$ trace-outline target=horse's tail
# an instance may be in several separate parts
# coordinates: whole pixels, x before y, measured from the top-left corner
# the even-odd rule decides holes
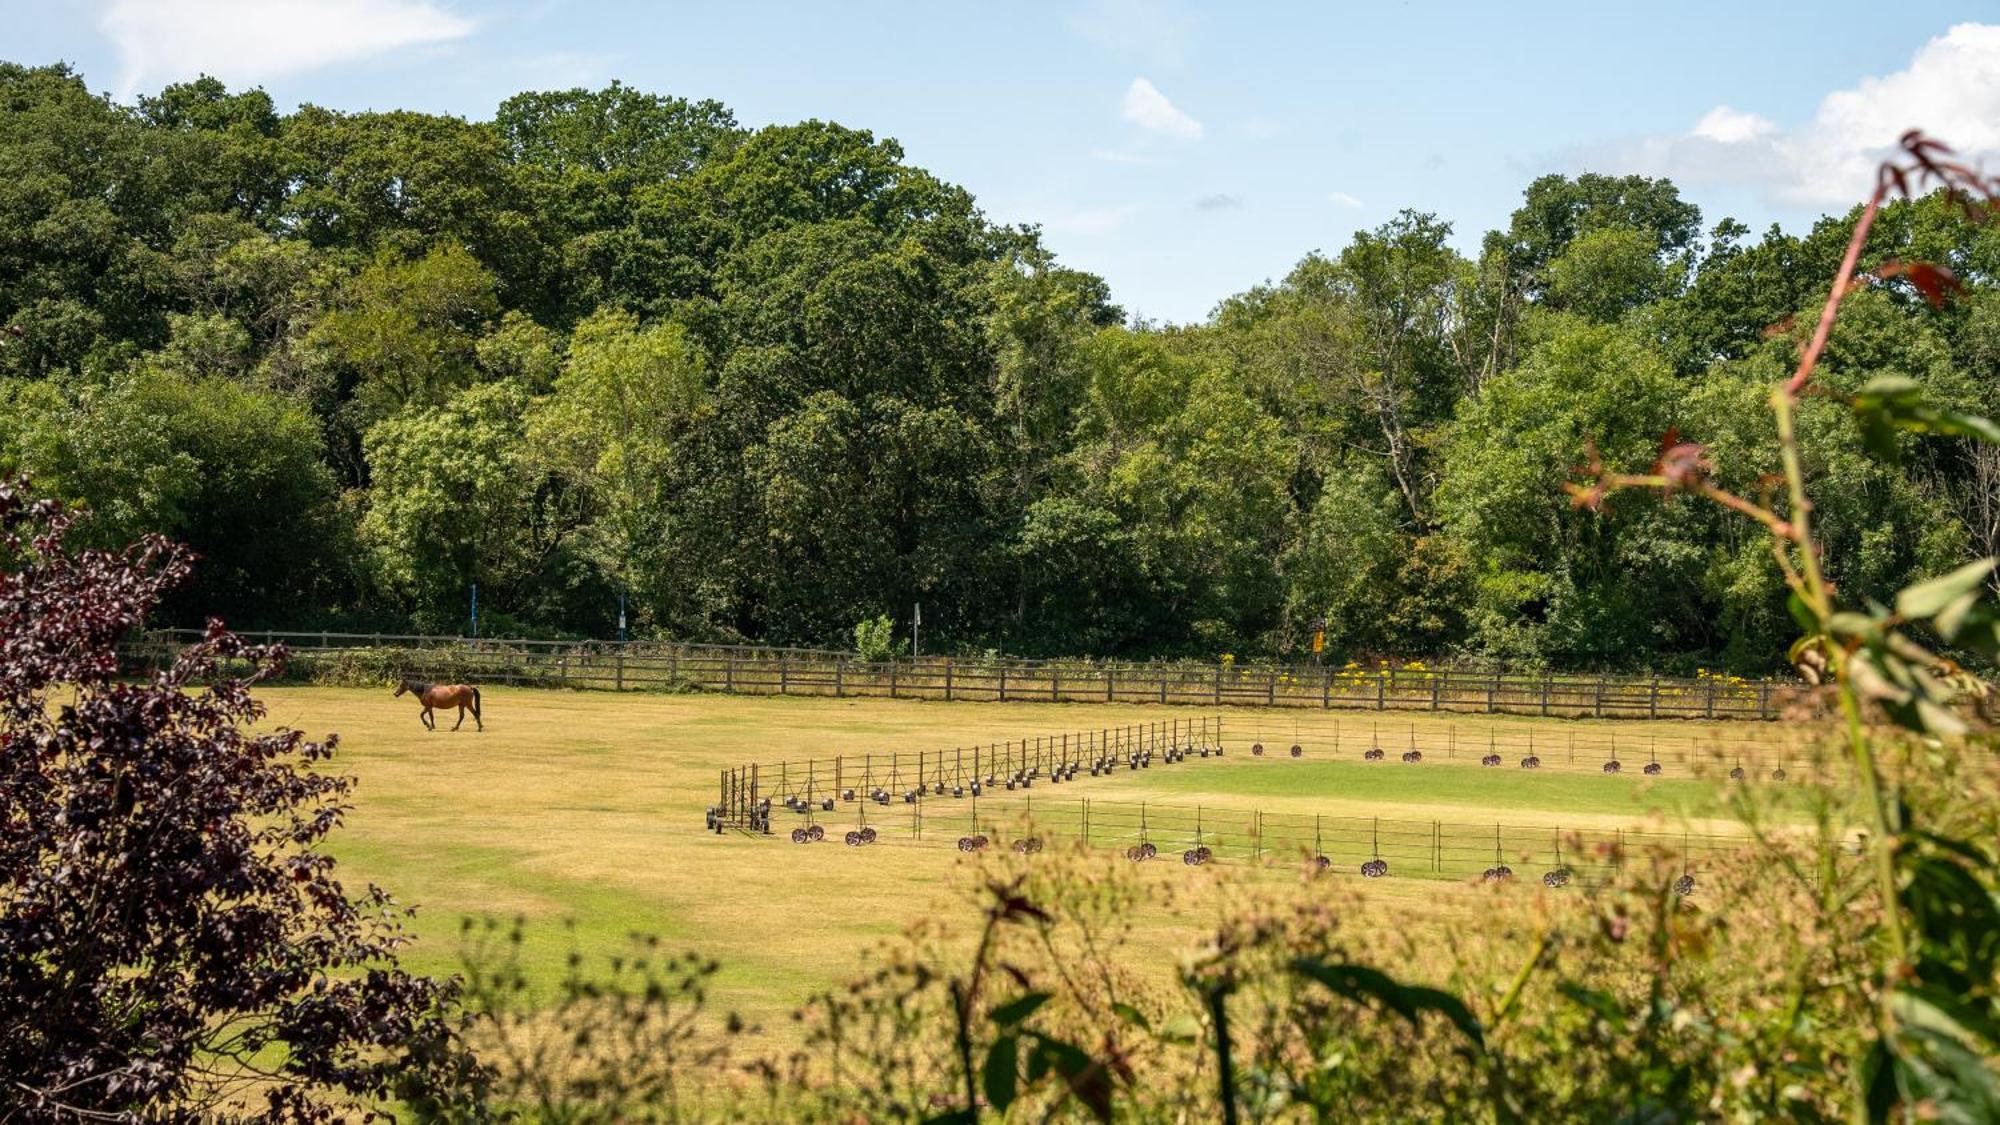
[[[482,721],[480,709],[480,692],[477,686],[471,686],[472,698],[472,710],[476,721]]]

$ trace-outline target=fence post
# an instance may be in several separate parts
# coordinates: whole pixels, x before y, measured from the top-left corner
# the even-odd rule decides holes
[[[736,655],[733,651],[725,654],[725,693],[733,693],[734,683],[734,676],[736,661]]]
[[[789,677],[788,666],[788,659],[782,654],[779,659],[780,675],[779,694],[782,696],[788,694],[788,681]]]
[[[1758,715],[1759,720],[1775,717],[1770,714],[1770,682],[1767,678],[1760,681],[1760,693]]]
[[[953,698],[953,663],[950,657],[945,660],[945,699],[950,702]]]
[[[1488,714],[1495,714],[1498,682],[1498,673],[1494,673],[1489,676],[1487,687],[1486,709]]]
[[[1432,673],[1430,677],[1430,710],[1434,712],[1439,711],[1440,699],[1440,681],[1436,673]]]
[[[1605,685],[1605,677],[1600,674],[1594,686],[1594,716],[1601,719],[1603,715],[1603,700]]]
[[[1386,703],[1385,690],[1386,680],[1378,670],[1376,677],[1377,683],[1377,699],[1378,711],[1386,709]]]
[[[1055,665],[1051,663],[1050,668],[1051,683],[1050,690],[1050,702],[1059,702],[1060,669]]]
[[[1219,706],[1222,701],[1222,686],[1223,670],[1222,665],[1218,663],[1215,668],[1214,683],[1214,703]]]
[[[1106,691],[1106,703],[1115,702],[1115,666],[1107,663],[1105,667]]]
[[[1322,667],[1322,710],[1330,710],[1331,704],[1331,687],[1332,673],[1331,669]]]
[[[1706,717],[1712,720],[1715,716],[1715,704],[1716,696],[1715,681],[1711,679],[1708,683],[1706,691]]]
[[[1003,662],[999,666],[998,689],[998,701],[1005,702],[1007,697],[1006,692],[1007,686],[1006,667]]]
[[[836,698],[844,698],[844,661],[836,660],[834,666],[834,673],[836,693]]]
[[[890,666],[890,697],[895,700],[898,696],[898,665],[891,661]]]
[[[1167,679],[1163,670],[1158,677],[1158,702],[1163,705],[1167,703]]]
[[[622,648],[618,651],[615,666],[615,691],[622,691],[624,686],[624,668],[625,654]]]
[[[1545,718],[1549,713],[1550,696],[1552,688],[1552,674],[1545,672],[1540,694],[1540,713]]]
[[[1651,679],[1648,707],[1648,719],[1657,719],[1660,694],[1659,685],[1659,678],[1657,672]]]

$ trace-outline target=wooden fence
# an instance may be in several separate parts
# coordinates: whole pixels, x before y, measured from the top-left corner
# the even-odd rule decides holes
[[[1110,662],[938,657],[876,663],[833,650],[629,642],[502,640],[373,633],[251,631],[241,635],[252,641],[287,645],[304,671],[343,661],[385,674],[609,690],[696,690],[748,694],[1024,702],[1091,702],[1421,711],[1607,718],[1775,719],[1808,696],[1798,681],[1617,675],[1587,676],[1418,667],[1330,668],[1317,666]],[[135,661],[161,660],[200,635],[194,630],[151,632],[130,648]]]

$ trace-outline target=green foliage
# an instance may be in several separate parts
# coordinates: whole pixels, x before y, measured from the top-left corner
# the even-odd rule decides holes
[[[5,66],[0,76],[0,444],[6,458],[99,510],[108,538],[150,527],[198,537],[209,604],[233,614],[453,625],[468,582],[526,629],[607,636],[621,593],[639,629],[692,638],[834,645],[879,606],[924,602],[941,647],[1045,655],[1298,655],[1321,620],[1341,652],[1498,656],[1533,664],[1769,667],[1788,619],[1758,546],[1724,521],[1681,509],[1580,521],[1547,486],[1577,467],[1586,438],[1623,463],[1640,462],[1671,406],[1732,488],[1753,490],[1773,441],[1761,391],[1810,335],[1818,296],[1859,211],[1797,236],[1712,225],[1665,180],[1594,175],[1538,177],[1474,261],[1459,255],[1441,217],[1407,210],[1183,327],[1126,326],[1103,280],[1058,262],[1033,230],[992,225],[967,192],[909,164],[896,142],[823,120],[745,131],[722,104],[625,87],[521,92],[482,122],[411,112],[277,111],[268,95],[200,78],[118,106],[65,68]],[[2000,453],[1979,453],[1963,420],[2000,409],[1991,374],[2000,355],[2000,237],[1928,197],[1885,207],[1861,255],[1879,282],[1854,296],[1823,364],[1827,388],[1864,404],[1863,437],[1897,464],[1867,458],[1847,412],[1812,401],[1798,419],[1837,581],[1863,599],[2000,547]],[[153,410],[208,417],[241,450],[242,421],[284,430],[263,471],[216,471],[221,445]],[[322,545],[308,565],[230,540],[232,528]],[[1928,302],[1919,260],[1951,262],[1964,291],[1941,312]],[[456,518],[412,501],[419,480],[478,518]],[[266,487],[299,519],[262,515]],[[234,417],[219,379],[244,389]],[[195,598],[166,609],[192,623]]]
[[[904,647],[894,636],[894,621],[887,614],[856,622],[852,636],[854,650],[862,661],[873,663],[886,662],[900,655]]]

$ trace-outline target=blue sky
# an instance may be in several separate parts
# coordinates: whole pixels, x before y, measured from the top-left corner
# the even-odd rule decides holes
[[[22,62],[69,60],[98,88],[124,98],[206,70],[237,85],[262,84],[284,108],[305,101],[344,109],[411,108],[482,118],[516,90],[623,82],[650,90],[724,100],[749,126],[822,117],[899,139],[913,161],[970,188],[995,220],[1038,223],[1066,262],[1104,274],[1128,310],[1159,320],[1198,320],[1222,297],[1283,273],[1309,250],[1332,250],[1406,206],[1439,213],[1467,248],[1504,219],[1534,174],[1588,170],[1672,175],[1706,215],[1796,227],[1865,193],[1875,155],[1903,129],[1916,124],[2000,165],[2000,4],[1946,3],[1786,5],[1750,3],[1185,3],[1174,0],[1080,0],[1002,5],[854,2],[843,4],[588,2],[584,0],[0,0],[7,36],[0,57]]]

